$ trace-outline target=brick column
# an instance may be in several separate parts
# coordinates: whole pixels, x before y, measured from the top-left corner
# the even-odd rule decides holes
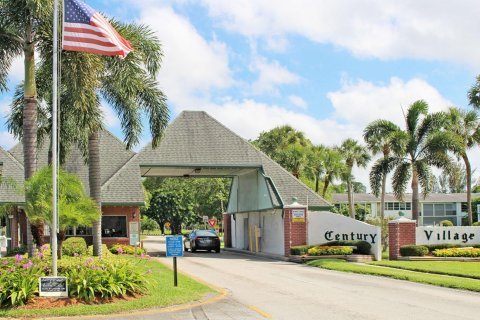
[[[416,245],[416,224],[415,220],[412,220],[402,217],[397,218],[397,219],[390,221],[388,225],[389,235],[389,260],[397,260],[400,255],[400,247],[404,245]]]
[[[308,211],[306,206],[301,205],[297,203],[294,197],[294,202],[290,205],[284,207],[284,250],[285,256],[290,256],[290,249],[294,246],[305,245],[308,243],[307,234],[307,215]],[[303,213],[303,219],[299,217],[300,214],[300,217]]]
[[[19,240],[21,244],[26,246],[27,244],[27,232],[32,232],[29,230],[27,230],[27,217],[24,211],[22,209],[18,214],[18,221],[20,225],[21,233],[21,239],[19,239]]]
[[[232,246],[231,229],[231,215],[229,214],[223,214],[223,226],[224,236],[223,234],[224,242],[224,247],[229,248],[233,247]]]
[[[10,231],[11,243],[11,247],[12,249],[18,247],[19,240],[18,227],[18,215],[16,209],[14,209],[8,214],[12,214],[13,216],[13,218],[8,220],[10,220]]]

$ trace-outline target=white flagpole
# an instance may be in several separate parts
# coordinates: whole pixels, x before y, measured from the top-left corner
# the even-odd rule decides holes
[[[58,0],[54,0],[53,38],[53,65],[52,104],[52,170],[53,192],[53,211],[51,237],[52,263],[52,270],[53,276],[57,276],[57,228],[58,230],[57,221],[57,95],[57,85],[58,81],[57,77],[58,69],[58,55],[57,57],[58,49]]]

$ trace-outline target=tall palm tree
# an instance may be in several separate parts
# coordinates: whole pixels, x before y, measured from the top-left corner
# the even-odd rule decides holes
[[[353,196],[352,179],[352,170],[354,166],[362,167],[365,168],[370,158],[367,148],[359,144],[357,140],[351,139],[345,139],[339,148],[339,150],[343,156],[346,166],[344,171],[343,176],[347,183],[348,197],[350,218],[355,218],[355,213]]]
[[[315,184],[315,192],[317,193],[319,192],[319,188],[321,177],[325,172],[325,156],[327,148],[321,144],[316,146],[312,146],[309,151],[307,155],[307,161],[305,170],[309,178],[313,179]]]
[[[468,216],[468,221],[469,225],[473,225],[473,219],[471,199],[471,193],[472,185],[471,187],[472,172],[471,165],[467,153],[467,151],[480,143],[480,119],[475,111],[466,111],[453,107],[451,107],[447,112],[447,130],[453,134],[455,139],[458,143],[453,145],[452,151],[460,158],[462,159],[465,165],[466,175],[467,196]]]
[[[24,170],[25,180],[28,180],[35,172],[37,168],[37,129],[36,125],[37,109],[37,94],[35,74],[35,55],[36,47],[40,41],[39,35],[44,27],[43,21],[51,19],[52,13],[53,5],[51,0],[38,1],[39,0],[0,0],[0,93],[8,88],[6,79],[12,62],[14,58],[23,56],[24,62],[24,89],[23,100],[24,104],[23,111],[23,138]],[[28,219],[27,220],[27,243],[29,255],[33,255],[33,240]]]
[[[326,148],[324,156],[324,165],[325,169],[323,185],[322,196],[325,198],[328,188],[335,180],[341,178],[341,173],[345,171],[345,164],[343,163],[343,159],[342,155],[337,148]]]
[[[376,154],[380,153],[383,155],[383,159],[388,159],[391,153],[392,146],[396,141],[394,138],[396,133],[400,131],[400,128],[391,122],[383,120],[375,120],[368,125],[364,130],[363,136],[366,143],[372,154]],[[385,223],[385,219],[384,215],[385,207],[385,197],[386,187],[387,171],[382,172],[381,193],[381,199],[380,214],[382,229],[384,231]],[[378,196],[378,192],[374,195]]]
[[[451,162],[447,152],[455,143],[451,134],[442,129],[446,122],[446,118],[443,112],[428,114],[428,105],[424,100],[419,100],[410,105],[405,117],[406,125],[406,130],[395,133],[392,138],[396,143],[396,148],[392,149],[393,154],[386,159],[382,158],[378,159],[371,170],[370,177],[371,186],[374,192],[378,194],[384,173],[394,171],[392,182],[393,191],[398,199],[403,200],[406,187],[411,178],[412,198],[412,218],[417,221],[419,213],[419,183],[422,188],[424,197],[431,191],[433,174],[430,166],[435,166],[441,169],[447,169]]]

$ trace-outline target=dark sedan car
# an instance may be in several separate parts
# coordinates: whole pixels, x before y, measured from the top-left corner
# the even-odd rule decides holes
[[[191,252],[196,252],[196,250],[208,250],[206,251],[215,250],[218,254],[220,251],[220,239],[218,235],[214,231],[208,230],[196,230],[191,232],[188,237],[184,241],[184,248],[186,252],[189,248]]]

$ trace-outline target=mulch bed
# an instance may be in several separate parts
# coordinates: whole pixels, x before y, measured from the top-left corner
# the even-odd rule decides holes
[[[141,295],[126,295],[128,296],[117,297],[105,299],[97,298],[90,302],[86,302],[83,300],[75,298],[58,298],[40,297],[36,297],[30,300],[23,306],[18,307],[18,309],[45,309],[63,307],[82,304],[85,305],[91,305],[100,304],[113,303],[121,301],[128,301],[133,300],[139,297]]]

